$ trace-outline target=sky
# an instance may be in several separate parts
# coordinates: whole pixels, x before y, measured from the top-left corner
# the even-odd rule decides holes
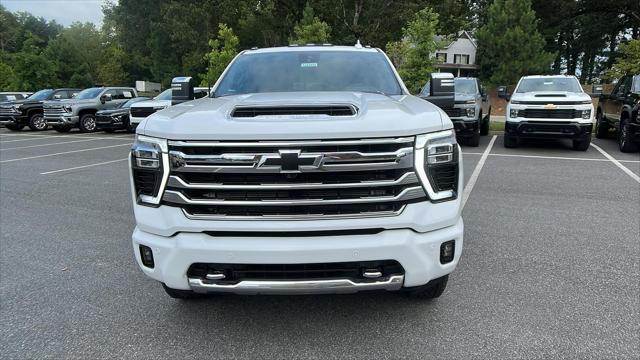
[[[48,20],[54,20],[58,23],[67,26],[76,21],[85,22],[92,22],[99,27],[102,23],[102,14],[101,7],[105,0],[0,0],[0,3],[8,10],[13,12],[18,11],[25,11],[30,13],[37,17],[42,17]]]

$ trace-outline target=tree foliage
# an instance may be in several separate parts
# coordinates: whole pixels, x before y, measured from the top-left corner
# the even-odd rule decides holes
[[[300,45],[307,44],[320,44],[329,43],[331,28],[326,22],[320,20],[318,17],[314,16],[314,11],[308,2],[304,9],[302,20],[294,26],[294,37],[290,40],[290,44],[296,44]]]
[[[532,9],[530,0],[495,0],[489,7],[487,11],[487,22],[477,31],[478,47],[476,59],[480,66],[480,76],[491,85],[515,84],[522,75],[545,73],[549,72],[554,55],[544,50],[545,42],[542,36],[538,31],[535,13]]]
[[[618,78],[624,75],[631,74],[640,74],[640,40],[633,40],[620,45],[619,54],[615,63],[609,73],[612,78]]]
[[[239,43],[238,37],[234,34],[232,29],[225,24],[220,23],[219,26],[218,38],[209,40],[209,44],[211,51],[205,55],[205,58],[209,64],[207,72],[202,77],[201,86],[206,86],[213,85],[228,65],[237,54],[237,47]]]
[[[438,14],[434,12],[431,8],[424,8],[418,12],[413,20],[411,20],[403,30],[403,36],[402,40],[388,44],[386,48],[391,49],[391,58],[395,60],[400,75],[408,89],[413,92],[417,92],[422,85],[428,80],[429,75],[433,70],[433,66],[435,62],[433,55],[440,46],[434,39],[438,25]]]

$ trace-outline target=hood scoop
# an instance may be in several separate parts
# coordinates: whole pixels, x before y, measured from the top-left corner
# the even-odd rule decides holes
[[[262,116],[278,117],[283,116],[300,116],[319,115],[334,116],[338,117],[343,116],[355,116],[358,109],[352,105],[315,105],[311,106],[251,106],[235,107],[231,114],[231,117],[236,118],[252,118]]]
[[[566,94],[536,94],[535,97],[566,97]]]

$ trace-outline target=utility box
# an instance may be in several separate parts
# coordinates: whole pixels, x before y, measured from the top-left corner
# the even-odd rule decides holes
[[[158,93],[161,91],[161,85],[162,84],[153,82],[145,81],[136,81],[136,90],[139,92],[145,92],[149,93],[153,92]]]
[[[194,86],[192,77],[174,77],[171,82],[172,96],[172,106],[183,102],[189,101],[194,99]]]

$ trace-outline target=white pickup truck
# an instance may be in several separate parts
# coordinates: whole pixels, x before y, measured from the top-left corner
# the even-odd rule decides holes
[[[463,223],[461,216],[462,156],[450,118],[436,106],[410,94],[385,54],[380,49],[336,46],[299,46],[242,51],[224,71],[209,97],[182,103],[155,113],[140,123],[130,156],[131,178],[136,226],[132,236],[135,258],[144,273],[163,284],[165,291],[174,298],[190,298],[202,293],[282,294],[347,293],[368,290],[402,291],[417,297],[434,298],[441,295],[462,253]]]
[[[576,77],[572,76],[555,75],[549,76],[536,75],[522,77],[518,83],[513,95],[508,94],[504,85],[499,88],[498,96],[509,101],[506,110],[506,118],[504,140],[504,147],[516,147],[521,139],[570,139],[575,150],[585,151],[589,148],[594,121],[594,109],[590,95],[585,93]]]
[[[172,89],[167,89],[152,99],[151,100],[141,101],[131,105],[129,117],[131,129],[135,129],[141,121],[155,112],[166,108],[172,106]],[[199,87],[194,89],[195,98],[200,98],[208,95],[208,89],[206,88]]]

